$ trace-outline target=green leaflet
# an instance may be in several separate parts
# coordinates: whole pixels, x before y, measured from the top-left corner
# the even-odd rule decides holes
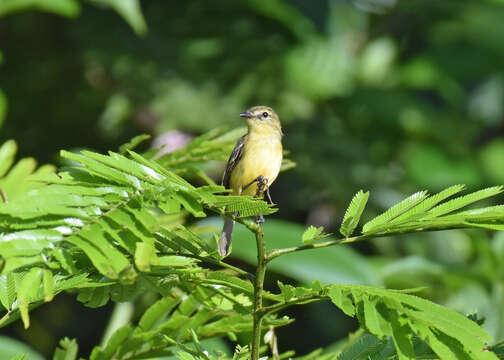
[[[192,254],[198,255],[202,252],[201,245],[193,241],[192,235],[191,235],[184,231],[182,225],[179,225],[177,230],[173,232],[163,229],[159,232],[156,235],[157,240],[167,248],[171,250],[178,251],[187,251]]]
[[[416,205],[421,202],[425,199],[427,195],[427,191],[421,191],[414,194],[395,205],[380,215],[365,224],[363,228],[363,234],[369,234],[377,232],[386,227],[386,224],[393,220],[404,213],[412,208]]]
[[[231,275],[221,271],[216,271],[207,273],[207,278],[213,280],[218,280],[222,284],[230,287],[236,289],[240,290],[248,294],[253,294],[253,288],[252,284],[248,281],[243,280]]]
[[[88,151],[82,151],[82,155],[95,160],[108,166],[111,168],[119,170],[121,173],[125,173],[130,175],[137,179],[151,183],[158,184],[164,180],[164,177],[150,167],[140,164],[121,155],[110,151],[108,156]]]
[[[434,195],[430,196],[407,212],[397,217],[396,219],[392,220],[391,224],[396,224],[405,222],[413,220],[421,217],[428,211],[442,201],[456,194],[464,189],[464,185],[454,185]]]
[[[44,297],[44,301],[48,302],[52,300],[54,296],[54,279],[53,275],[51,271],[47,269],[43,269],[43,283]]]
[[[425,218],[430,219],[428,218],[438,217],[454,211],[477,201],[490,197],[497,195],[503,191],[503,186],[496,186],[477,191],[472,193],[461,197],[456,198],[435,207],[430,210]]]
[[[149,160],[138,154],[132,151],[128,151],[128,153],[134,160],[143,165],[151,168],[160,174],[164,175],[165,179],[164,184],[174,190],[181,190],[185,191],[196,190],[193,186],[184,179],[176,174],[166,169],[157,162]]]
[[[126,257],[110,243],[110,239],[106,234],[102,232],[99,224],[95,223],[84,229],[77,235],[73,235],[67,238],[66,240],[82,249],[84,251],[91,261],[101,273],[113,279],[118,279],[120,274],[130,263]]]
[[[415,333],[430,346],[437,355],[444,359],[457,359],[459,354],[467,354],[467,359],[482,360],[497,360],[496,356],[492,353],[484,351],[487,342],[491,341],[490,337],[474,322],[451,310],[413,295],[406,294],[402,292],[366,286],[354,286],[332,285],[329,289],[329,295],[334,304],[341,308],[346,314],[352,316],[357,313],[362,326],[378,337],[392,336],[396,345],[399,359],[414,359],[413,343],[411,335]]]
[[[134,137],[129,141],[126,143],[122,144],[119,148],[119,150],[120,154],[125,155],[129,150],[133,150],[135,148],[141,143],[151,138],[151,135],[147,134],[142,134]]]
[[[180,303],[181,299],[180,297],[164,297],[158,301],[148,308],[141,318],[139,322],[139,328],[143,331],[147,331],[153,329],[155,324],[162,321],[164,318],[166,316]]]
[[[383,360],[387,359],[394,354],[395,350],[394,345],[390,346],[388,339],[380,339],[370,334],[364,333],[355,341],[337,356],[336,360],[366,360],[370,359],[375,360]]]
[[[177,192],[172,194],[172,197],[180,203],[181,203],[184,208],[196,217],[205,217],[206,215],[203,210],[203,206],[199,203],[197,198],[187,193],[183,192]]]
[[[166,268],[169,267],[187,267],[194,264],[194,263],[198,261],[195,259],[183,256],[171,255],[167,255],[169,256],[162,256],[158,258],[159,261],[158,266]]]
[[[153,245],[148,243],[143,242],[139,242],[136,247],[135,256],[135,263],[137,267],[140,271],[150,271],[150,266],[159,264],[159,260],[156,254],[156,251]]]
[[[271,214],[277,211],[273,206],[260,199],[254,198],[250,196],[222,195],[214,196],[213,205],[220,207],[225,207],[227,211],[231,213],[235,212],[239,212],[239,217],[244,217],[260,215],[266,215]]]
[[[43,166],[37,169],[37,162],[32,158],[25,158],[20,160],[14,164],[15,157],[17,150],[17,145],[13,140],[9,140],[0,146],[0,204],[12,201],[21,197],[31,190],[45,185],[31,180],[35,177],[54,172],[54,167],[49,165]]]
[[[123,343],[127,341],[130,336],[133,332],[133,328],[129,325],[125,325],[116,330],[112,335],[103,350],[99,347],[94,348],[92,353],[89,360],[107,360],[112,359]]]
[[[3,177],[14,162],[14,158],[17,151],[17,143],[13,140],[7,140],[0,148],[0,177]]]
[[[14,302],[16,298],[16,283],[15,279],[16,275],[12,273],[8,273],[5,275],[0,275],[0,301],[3,307],[7,310],[11,310]]]
[[[432,196],[427,196],[425,191],[417,193],[404,200],[364,225],[363,232],[366,236],[379,232],[409,232],[417,230],[441,229],[463,227],[484,227],[497,230],[503,229],[500,225],[504,219],[504,206],[500,205],[458,212],[454,211],[480,200],[499,194],[503,188],[499,186],[485,189],[441,203],[444,200],[463,190],[463,185],[454,185]]]
[[[272,208],[272,206],[263,201],[257,201],[249,203],[243,202],[239,202],[229,205],[227,209],[230,212],[238,212],[238,217],[246,217],[262,215],[267,215],[275,213],[277,209]]]
[[[290,300],[294,297],[294,287],[290,285],[284,285],[282,282],[278,281],[277,283],[283,297],[284,302],[288,302]]]
[[[30,323],[28,313],[28,307],[30,303],[36,300],[41,283],[42,279],[42,269],[38,268],[33,268],[23,277],[19,286],[18,293],[19,308],[21,316],[25,329],[29,327]]]
[[[172,197],[166,197],[166,198],[158,202],[158,207],[166,214],[174,214],[179,212],[180,210],[180,206],[181,206],[180,202],[175,199]]]
[[[37,255],[44,249],[62,240],[63,236],[61,232],[54,230],[39,229],[41,230],[26,230],[3,235],[0,233],[0,254],[7,258],[18,256],[24,256]]]
[[[349,206],[346,211],[340,228],[340,232],[343,236],[347,237],[351,235],[357,226],[359,222],[361,216],[367,203],[369,196],[369,192],[364,193],[361,189],[359,192],[354,195]]]
[[[75,360],[77,359],[78,351],[78,345],[75,339],[71,339],[65,338],[60,341],[59,346],[56,350],[54,355],[53,360]]]
[[[110,286],[103,286],[105,287],[88,288],[82,289],[79,293],[77,300],[83,303],[88,307],[95,308],[103,306],[109,301],[110,297]]]
[[[318,228],[311,225],[304,232],[302,236],[302,243],[304,244],[308,244],[313,243],[313,242],[327,237],[331,235],[332,234],[322,234],[324,229],[323,227],[318,227]]]
[[[61,291],[69,289],[86,287],[88,281],[87,277],[89,274],[83,273],[78,275],[69,277],[59,275],[54,277],[56,281],[55,282],[55,291]]]
[[[132,187],[138,190],[143,190],[142,184],[140,180],[128,174],[122,172],[106,165],[98,161],[85,156],[80,154],[76,154],[69,152],[65,151],[61,151],[61,156],[70,160],[74,161],[83,165],[90,174],[100,177],[107,183],[111,181],[118,185],[123,185]]]

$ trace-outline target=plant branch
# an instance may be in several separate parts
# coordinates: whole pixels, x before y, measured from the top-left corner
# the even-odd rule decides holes
[[[452,229],[471,228],[471,227],[464,224],[456,225],[449,224],[436,227],[429,227],[431,228],[422,227],[398,229],[393,231],[365,234],[346,238],[342,238],[318,243],[301,245],[293,247],[270,250],[267,254],[267,263],[279,256],[295,252],[326,247],[351,243],[361,241],[366,239],[398,235],[412,233],[448,230]]]
[[[267,260],[268,262],[279,256],[287,254],[294,252],[312,249],[322,248],[330,246],[350,243],[360,241],[372,237],[378,237],[379,235],[360,235],[358,236],[328,241],[319,243],[309,244],[286,248],[270,250],[267,254]],[[380,236],[385,236],[384,234]]]
[[[261,341],[261,332],[262,322],[264,315],[262,300],[263,295],[264,281],[267,263],[266,246],[265,246],[263,230],[258,224],[255,224],[255,234],[257,246],[257,267],[254,285],[254,302],[253,325],[253,331],[251,349],[251,360],[258,360]]]
[[[269,314],[276,313],[286,308],[294,305],[298,305],[310,303],[329,299],[329,296],[325,295],[312,295],[308,296],[295,299],[294,300],[265,307],[263,309],[264,315]]]

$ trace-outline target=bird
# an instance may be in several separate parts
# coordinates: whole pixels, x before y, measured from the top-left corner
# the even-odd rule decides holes
[[[269,193],[269,188],[278,176],[281,167],[283,154],[282,139],[283,134],[279,117],[271,107],[265,106],[255,106],[238,115],[247,121],[248,132],[240,138],[229,158],[223,176],[221,185],[230,190],[233,195],[249,195],[263,198],[265,192],[270,202],[272,203]],[[232,219],[225,217],[222,231],[219,238],[219,254],[224,257],[228,255],[234,223]],[[257,221],[264,221],[262,215]]]

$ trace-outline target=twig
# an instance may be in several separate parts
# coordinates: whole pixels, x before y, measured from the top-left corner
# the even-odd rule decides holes
[[[269,314],[276,313],[286,308],[291,306],[305,304],[320,301],[329,299],[329,295],[311,295],[304,297],[298,298],[291,301],[286,302],[265,307],[263,309],[264,315]]]
[[[383,237],[399,235],[409,233],[437,231],[466,228],[471,228],[471,226],[463,225],[456,225],[446,224],[448,225],[429,228],[422,227],[401,229],[389,232],[374,233],[339,239],[318,243],[302,245],[288,248],[275,249],[271,250],[267,253],[267,263],[279,256],[295,252],[326,247],[351,243],[361,241],[366,239]]]
[[[253,330],[251,350],[251,360],[259,360],[259,350],[261,342],[261,331],[262,321],[265,314],[263,310],[262,301],[265,275],[267,263],[266,250],[263,231],[261,227],[256,224],[256,230],[254,231],[257,245],[257,265],[256,276],[254,284],[254,302],[253,325]]]
[[[370,237],[374,237],[378,235],[371,236],[367,235],[361,235],[359,236],[351,237],[342,239],[332,240],[324,242],[311,244],[302,245],[288,248],[274,249],[268,252],[267,257],[268,262],[279,256],[294,252],[311,249],[322,248],[330,246],[343,244],[350,243],[363,240]]]

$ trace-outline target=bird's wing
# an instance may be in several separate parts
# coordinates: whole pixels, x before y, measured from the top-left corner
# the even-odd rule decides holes
[[[243,154],[243,150],[245,142],[247,135],[242,136],[235,146],[235,147],[227,163],[226,167],[221,184],[222,185],[227,188],[229,188],[230,184],[231,173],[241,159]]]

